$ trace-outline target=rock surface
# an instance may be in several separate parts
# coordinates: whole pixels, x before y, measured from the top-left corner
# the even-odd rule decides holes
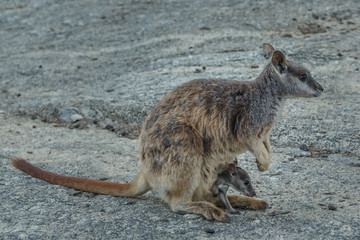
[[[354,1],[225,1],[64,1],[11,1],[1,0],[0,5],[0,163],[0,236],[6,239],[276,239],[360,239],[360,71],[359,55],[360,37],[360,5]],[[21,157],[47,170],[62,174],[121,182],[134,181],[139,168],[136,150],[136,138],[145,117],[166,92],[183,83],[195,78],[224,78],[242,81],[254,79],[266,63],[261,54],[262,42],[268,42],[285,51],[288,58],[306,65],[326,90],[320,98],[288,100],[271,136],[273,146],[272,163],[268,172],[260,173],[256,170],[253,155],[245,154],[240,156],[238,163],[248,171],[253,180],[257,196],[270,202],[270,209],[263,211],[242,211],[240,215],[232,215],[230,224],[209,222],[196,215],[173,213],[152,191],[136,200],[84,193],[50,184],[24,175],[9,164],[10,157]]]

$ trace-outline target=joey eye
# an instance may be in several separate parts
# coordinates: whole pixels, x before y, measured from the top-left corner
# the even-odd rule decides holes
[[[304,81],[305,81],[307,77],[307,73],[306,75],[305,73],[298,76],[298,78],[299,80]]]
[[[244,183],[245,186],[249,185],[249,181],[245,180]]]

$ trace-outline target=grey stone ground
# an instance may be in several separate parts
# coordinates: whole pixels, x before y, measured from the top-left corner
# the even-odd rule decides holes
[[[359,57],[360,35],[360,5],[358,1],[110,1],[52,1],[10,1],[0,0],[0,239],[360,239],[360,70]],[[285,50],[291,60],[304,63],[326,90],[321,98],[289,100],[271,136],[273,146],[272,163],[269,172],[259,173],[250,154],[242,154],[240,163],[252,176],[258,197],[268,201],[271,208],[265,211],[242,211],[240,215],[232,215],[230,224],[204,221],[200,216],[175,214],[151,192],[138,199],[129,199],[83,193],[50,184],[24,175],[9,164],[10,157],[22,157],[45,169],[63,174],[121,182],[134,180],[138,171],[136,155],[136,138],[144,118],[165,93],[180,84],[195,78],[217,77],[242,80],[254,79],[265,64],[261,51],[263,41]]]

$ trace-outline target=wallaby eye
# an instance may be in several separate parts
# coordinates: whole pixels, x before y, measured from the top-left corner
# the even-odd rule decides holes
[[[245,186],[249,185],[249,181],[245,180],[244,183]]]
[[[298,78],[299,80],[304,81],[305,81],[307,77],[307,73],[306,75],[305,73],[298,76]]]

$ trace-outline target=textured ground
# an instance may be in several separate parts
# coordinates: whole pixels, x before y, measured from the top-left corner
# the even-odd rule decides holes
[[[360,37],[360,5],[354,1],[198,1],[38,1],[0,1],[0,200],[0,239],[247,239],[360,239],[360,70],[359,55]],[[273,146],[272,163],[268,172],[259,173],[250,154],[240,155],[240,163],[252,177],[258,197],[268,201],[271,208],[265,211],[242,211],[240,215],[232,215],[230,224],[204,221],[200,216],[175,214],[151,192],[138,199],[129,199],[83,193],[46,183],[29,177],[14,169],[9,163],[10,157],[22,157],[43,168],[58,173],[120,182],[133,181],[138,171],[136,147],[139,129],[145,117],[164,94],[180,84],[195,78],[219,77],[243,81],[255,78],[266,63],[261,54],[262,42],[268,42],[285,51],[288,58],[306,65],[326,90],[320,98],[288,100],[271,137]]]

